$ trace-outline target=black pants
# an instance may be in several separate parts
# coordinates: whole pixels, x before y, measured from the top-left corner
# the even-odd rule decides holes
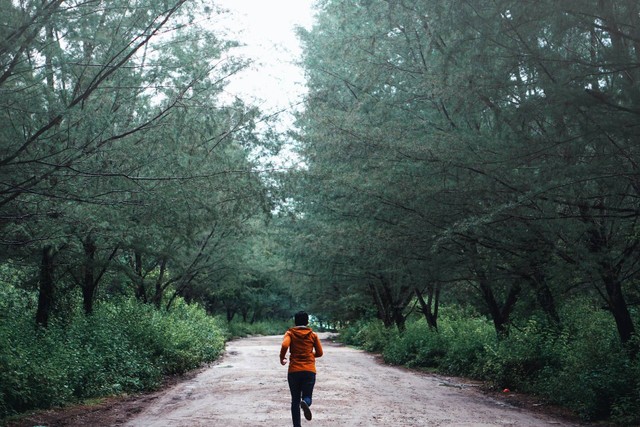
[[[308,371],[296,372],[288,373],[288,382],[292,398],[291,403],[291,412],[294,427],[300,427],[301,425],[300,405],[301,399],[304,399],[310,407],[312,400],[312,396],[316,378],[316,374]]]

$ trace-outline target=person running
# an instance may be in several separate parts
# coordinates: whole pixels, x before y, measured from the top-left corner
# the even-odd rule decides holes
[[[323,355],[322,345],[318,336],[308,325],[308,316],[306,312],[300,311],[294,315],[295,327],[288,329],[283,338],[280,353],[280,362],[283,366],[287,364],[286,354],[289,349],[289,365],[287,378],[291,394],[291,412],[294,427],[301,427],[300,409],[302,409],[307,420],[313,419],[310,407],[312,403],[312,395],[316,377],[315,359]]]

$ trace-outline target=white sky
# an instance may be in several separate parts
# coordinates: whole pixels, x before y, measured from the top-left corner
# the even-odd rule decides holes
[[[260,107],[265,112],[273,112],[290,106],[300,101],[305,92],[303,71],[295,63],[300,60],[301,48],[295,33],[296,26],[310,28],[313,20],[312,0],[216,0],[215,4],[231,12],[223,15],[223,21],[215,24],[225,26],[229,38],[241,41],[245,46],[233,50],[232,54],[250,58],[254,61],[251,68],[232,78],[227,88],[228,95],[237,96]]]

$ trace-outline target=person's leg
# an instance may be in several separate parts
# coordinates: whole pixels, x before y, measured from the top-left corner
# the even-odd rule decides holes
[[[312,403],[312,396],[315,383],[316,379],[316,374],[312,372],[305,372],[301,381],[301,389],[302,399],[306,402],[309,407]]]
[[[312,372],[304,372],[301,381],[301,395],[302,393],[301,407],[307,420],[312,420],[312,414],[310,408],[312,401],[312,396],[316,378],[316,374]]]
[[[288,373],[288,382],[291,394],[291,412],[293,424],[294,427],[301,427],[300,406],[300,402],[302,391],[302,384],[300,372]]]

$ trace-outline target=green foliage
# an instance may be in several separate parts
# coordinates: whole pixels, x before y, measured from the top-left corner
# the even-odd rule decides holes
[[[224,348],[224,329],[200,307],[178,301],[170,312],[157,310],[149,305],[142,305],[133,300],[109,301],[98,305],[93,315],[86,317],[79,312],[64,323],[54,321],[48,329],[36,329],[33,322],[33,304],[11,287],[4,285],[0,288],[3,318],[0,326],[0,418],[35,408],[46,408],[85,398],[152,389],[158,386],[163,375],[181,373],[217,358]]]
[[[640,95],[633,83],[638,78],[637,53],[625,39],[640,27],[637,0],[609,2],[587,0],[574,4],[544,0],[534,2],[484,1],[395,2],[373,0],[365,2],[320,1],[315,27],[302,33],[309,90],[305,110],[299,115],[300,151],[306,166],[298,175],[296,236],[291,247],[291,259],[303,258],[296,266],[310,278],[313,299],[336,318],[346,319],[352,301],[373,301],[380,310],[381,295],[402,296],[405,289],[423,289],[426,283],[452,283],[473,273],[469,286],[500,331],[540,310],[555,321],[562,302],[578,293],[602,297],[617,325],[621,342],[628,341],[637,328],[627,313],[627,301],[636,300],[638,241],[638,187],[626,178],[635,175],[640,154],[636,121]],[[388,279],[388,292],[376,292],[375,283]],[[394,298],[392,306],[404,308],[404,298]],[[465,305],[474,295],[461,294]],[[450,299],[450,288],[441,297]]]
[[[609,419],[626,424],[639,423],[640,362],[629,357],[617,338],[615,324],[607,313],[585,304],[574,304],[563,314],[566,320],[562,328],[549,326],[545,321],[531,319],[520,327],[513,327],[508,337],[497,339],[491,322],[484,318],[465,313],[458,309],[443,309],[438,332],[428,328],[423,318],[408,321],[406,330],[401,334],[396,328],[385,329],[379,321],[363,321],[352,324],[341,330],[340,341],[382,354],[386,363],[432,369],[445,374],[471,377],[485,381],[488,386],[499,389],[506,388],[540,396],[549,402],[570,408],[586,420]]]
[[[444,340],[447,344],[447,351],[438,367],[444,372],[455,375],[461,375],[478,376],[478,370],[482,363],[482,358],[484,354],[484,348],[496,342],[495,331],[492,324],[484,318],[477,316],[462,316],[454,312],[442,317],[439,328]]]
[[[480,378],[495,386],[531,392],[576,410],[586,419],[614,417],[622,422],[638,421],[638,316],[631,304],[638,302],[638,187],[633,180],[640,158],[637,117],[640,105],[638,52],[627,40],[640,26],[637,0],[562,2],[465,1],[355,2],[320,0],[315,27],[302,33],[309,90],[305,110],[298,116],[300,152],[307,167],[299,173],[290,257],[306,282],[305,294],[335,320],[352,322],[343,332],[345,341],[382,353],[386,361]],[[430,306],[454,302],[475,308],[492,319],[441,311],[437,333],[428,329],[423,320],[408,320],[404,333],[382,327],[379,322],[353,322],[370,308],[387,326],[402,317],[386,309],[387,305],[406,314],[415,293],[427,290]]]
[[[198,366],[205,362],[213,361],[220,355],[224,347],[225,336],[221,322],[207,315],[201,307],[187,304],[180,299],[169,312],[162,312],[154,311],[152,330],[157,334],[153,339],[152,343],[160,350],[158,357],[163,373],[168,374],[182,373]]]
[[[368,351],[375,352],[382,352],[386,347],[393,334],[392,330],[384,327],[383,323],[378,320],[372,320],[368,321],[358,321],[348,325],[340,331],[340,340],[346,344],[360,347]]]
[[[219,38],[209,20],[219,16],[199,0],[139,1],[133,9],[128,1],[115,0],[106,4],[72,1],[68,3],[28,1],[1,3],[0,37],[7,41],[0,50],[0,63],[9,65],[0,79],[0,199],[2,210],[0,261],[20,264],[22,275],[11,278],[11,283],[34,286],[41,269],[54,292],[41,292],[44,302],[39,322],[45,325],[55,306],[74,288],[82,287],[86,312],[91,312],[93,302],[105,292],[135,291],[139,299],[159,306],[176,292],[189,300],[203,301],[212,283],[219,283],[230,271],[241,272],[246,236],[251,236],[260,222],[247,220],[253,217],[263,218],[270,210],[270,202],[251,151],[260,144],[255,127],[261,112],[237,99],[222,97],[227,79],[247,64],[227,52],[235,43]]]
[[[563,342],[565,335],[553,330],[548,329],[532,320],[523,327],[512,331],[509,336],[485,346],[478,370],[475,376],[484,380],[493,388],[508,388],[524,392],[545,395],[541,387],[546,372],[557,372],[566,362],[564,354],[557,345]]]
[[[421,319],[420,320],[408,323],[406,331],[402,334],[393,334],[388,344],[383,350],[383,354],[385,362],[398,365],[404,365],[412,367],[432,367],[439,366],[442,358],[447,354],[446,347],[447,344],[442,335],[428,330],[425,320]]]
[[[543,395],[551,401],[575,409],[584,419],[600,419],[610,417],[621,420],[636,417],[634,423],[640,421],[640,405],[637,398],[640,385],[640,378],[637,374],[640,361],[630,359],[617,338],[615,326],[607,313],[584,304],[574,304],[566,310],[566,319],[564,328],[561,335],[539,342],[537,348],[530,348],[532,352],[538,350],[539,358],[548,358],[548,363],[541,368],[532,390]]]

